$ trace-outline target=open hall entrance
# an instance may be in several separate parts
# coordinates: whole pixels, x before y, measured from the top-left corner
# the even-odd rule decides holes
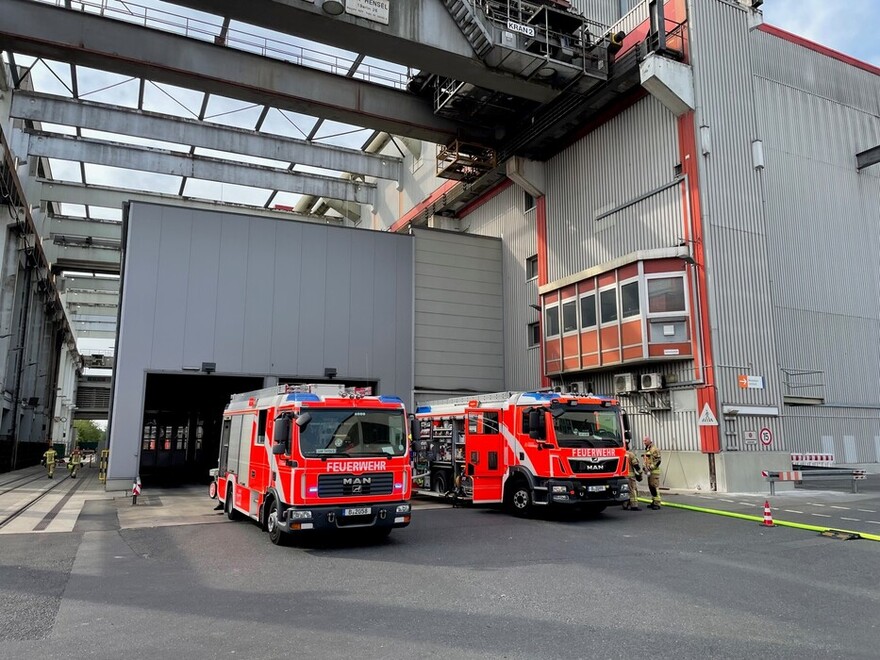
[[[209,483],[208,471],[217,465],[222,414],[232,394],[258,389],[264,385],[261,377],[243,377],[194,374],[148,374],[146,381],[140,453],[140,476],[145,485],[161,486],[165,487],[190,483]]]

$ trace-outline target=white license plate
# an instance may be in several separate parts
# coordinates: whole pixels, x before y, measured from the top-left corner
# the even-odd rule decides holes
[[[343,514],[345,516],[356,516],[369,515],[371,512],[371,508],[367,507],[360,508],[352,508],[344,509]]]
[[[604,485],[596,485],[592,486],[589,486],[588,489],[589,492],[601,492],[606,490],[608,486]]]

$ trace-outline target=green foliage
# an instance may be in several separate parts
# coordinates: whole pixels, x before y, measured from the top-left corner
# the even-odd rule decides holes
[[[75,420],[74,424],[77,434],[77,439],[80,446],[84,447],[85,443],[92,444],[96,444],[104,440],[106,432],[101,429],[91,420]]]

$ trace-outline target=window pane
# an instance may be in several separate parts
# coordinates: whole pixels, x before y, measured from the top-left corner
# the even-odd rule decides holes
[[[621,296],[622,314],[623,318],[640,315],[639,295],[638,282],[632,282],[626,284],[621,287]]]
[[[549,337],[555,336],[559,334],[559,325],[558,306],[554,306],[546,309],[545,312],[545,322],[546,336]]]
[[[594,327],[596,324],[595,294],[591,294],[581,298],[580,302],[581,316],[581,328],[587,328]]]
[[[529,280],[537,278],[538,272],[538,262],[537,255],[534,255],[526,259],[526,280]]]
[[[600,292],[600,300],[601,322],[606,323],[616,321],[618,317],[617,308],[616,289],[610,289]]]
[[[539,330],[539,324],[536,322],[528,325],[528,346],[530,347],[538,345],[540,341]]]
[[[647,280],[648,302],[649,313],[673,312],[685,312],[684,279],[679,277],[651,279]]]
[[[577,309],[575,300],[572,300],[567,302],[563,303],[562,309],[563,325],[563,332],[570,332],[578,330],[577,319]]]

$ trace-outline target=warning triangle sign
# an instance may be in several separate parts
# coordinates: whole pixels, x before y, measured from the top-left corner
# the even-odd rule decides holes
[[[698,421],[698,426],[718,426],[718,421],[716,417],[713,413],[708,403],[705,403]]]

